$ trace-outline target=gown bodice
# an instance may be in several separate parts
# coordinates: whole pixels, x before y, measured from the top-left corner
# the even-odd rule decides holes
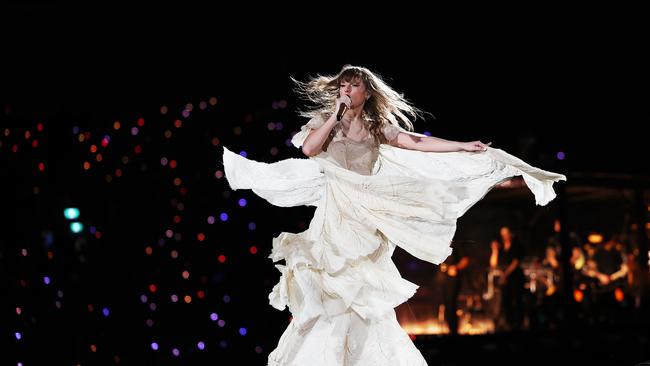
[[[342,167],[363,175],[370,175],[377,160],[379,152],[377,143],[375,142],[375,138],[371,136],[363,141],[356,141],[346,137],[341,132],[341,136],[335,136],[330,143],[325,152],[328,159],[335,162]]]
[[[327,159],[346,169],[362,175],[371,175],[379,155],[379,147],[380,143],[378,137],[369,133],[367,137],[362,140],[358,140],[350,138],[346,135],[346,127],[344,123],[338,123],[331,131],[329,139],[324,145],[320,157]],[[403,130],[388,123],[381,128],[381,133],[386,141],[391,141]],[[306,124],[306,127],[313,129],[320,127],[325,121],[321,118],[314,118]]]

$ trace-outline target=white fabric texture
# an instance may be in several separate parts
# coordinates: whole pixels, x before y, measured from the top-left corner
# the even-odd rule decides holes
[[[283,207],[305,205],[317,206],[309,228],[301,233],[282,233],[274,239],[270,257],[275,263],[284,260],[285,264],[276,266],[282,275],[269,296],[270,305],[282,311],[287,306],[294,318],[282,336],[277,347],[269,356],[269,365],[426,365],[425,360],[396,321],[394,308],[413,296],[418,286],[402,278],[391,258],[395,246],[399,246],[416,257],[435,264],[441,264],[451,253],[450,243],[456,230],[456,220],[498,183],[520,174],[532,192],[538,205],[544,205],[556,197],[551,184],[566,178],[562,175],[538,169],[503,151],[491,148],[481,153],[458,152],[448,153],[432,153],[406,150],[383,144],[376,147],[379,153],[369,176],[346,169],[324,152],[309,159],[288,159],[269,164],[246,159],[224,148],[225,175],[232,190],[250,189],[271,203]],[[311,120],[291,140],[299,148],[311,129],[320,127],[319,121]],[[397,135],[391,126],[384,135]]]

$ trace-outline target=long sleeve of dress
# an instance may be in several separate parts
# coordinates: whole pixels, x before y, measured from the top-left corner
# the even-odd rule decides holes
[[[449,245],[455,231],[455,221],[499,183],[516,176],[522,176],[533,194],[538,205],[545,205],[555,197],[552,183],[567,179],[563,175],[536,168],[501,150],[492,148],[483,153],[458,152],[444,153],[424,152],[401,149],[387,145],[380,145],[376,173],[366,177],[339,167],[325,159],[315,157],[311,159],[289,159],[270,164],[254,162],[224,150],[224,163],[227,177],[233,189],[251,189],[271,203],[280,206],[313,205],[324,207],[316,211],[313,221],[322,223],[331,218],[354,217],[368,223],[366,230],[374,234],[374,230],[378,230],[394,243],[419,258],[437,264],[442,262],[450,253]],[[376,245],[361,241],[357,247],[367,247],[361,253],[371,250]],[[361,237],[356,227],[352,237],[341,236],[344,243],[355,237]],[[337,236],[345,230],[340,225]],[[326,210],[337,210],[326,214]]]

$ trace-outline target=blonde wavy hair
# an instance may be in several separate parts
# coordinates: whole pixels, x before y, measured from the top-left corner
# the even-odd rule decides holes
[[[296,85],[295,91],[301,99],[311,102],[313,106],[298,111],[301,116],[309,118],[319,117],[326,119],[335,112],[336,104],[336,99],[339,95],[340,81],[351,82],[359,80],[363,82],[370,96],[364,106],[362,116],[368,123],[370,133],[381,139],[381,128],[384,124],[389,123],[397,127],[402,127],[409,131],[413,131],[413,121],[422,116],[423,112],[414,106],[399,93],[394,90],[382,80],[380,76],[363,67],[345,65],[337,75],[318,75],[304,82],[291,78]]]

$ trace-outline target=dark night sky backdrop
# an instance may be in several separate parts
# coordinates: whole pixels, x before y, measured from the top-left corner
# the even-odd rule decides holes
[[[289,76],[301,78],[318,73],[334,73],[347,63],[366,66],[384,76],[389,83],[423,109],[436,115],[439,120],[417,126],[439,136],[457,139],[480,139],[493,141],[496,147],[512,148],[516,139],[534,138],[544,148],[569,150],[569,163],[580,169],[634,170],[643,141],[634,125],[648,121],[648,30],[639,13],[609,9],[585,9],[579,12],[549,9],[523,10],[519,13],[482,12],[394,9],[393,18],[355,14],[338,21],[288,15],[271,7],[248,12],[228,13],[218,7],[125,6],[88,8],[59,5],[15,5],[1,15],[4,35],[2,85],[7,97],[16,104],[27,103],[25,110],[87,113],[85,124],[101,124],[105,116],[121,110],[137,112],[147,106],[215,93],[222,96],[233,114],[244,113],[271,98],[293,100]]]

